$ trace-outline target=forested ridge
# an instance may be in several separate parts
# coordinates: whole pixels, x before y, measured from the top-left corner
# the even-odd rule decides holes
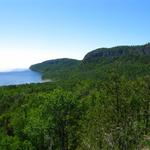
[[[43,79],[51,79],[54,81],[69,79],[74,79],[78,78],[87,79],[97,79],[105,77],[105,73],[112,68],[117,68],[118,71],[122,74],[133,77],[134,78],[137,76],[147,75],[150,70],[149,60],[150,56],[150,45],[149,43],[144,45],[138,46],[121,46],[109,48],[100,48],[92,51],[85,55],[86,56],[82,59],[84,60],[79,60],[64,58],[60,59],[50,60],[37,64],[31,66],[30,69],[34,71],[37,71],[43,73]]]
[[[43,78],[53,79],[53,82],[45,83],[3,87],[0,88],[0,149],[5,150],[135,150],[150,149],[150,43],[142,46],[123,46],[111,48],[104,48],[95,50],[87,54],[83,60],[63,59],[52,60],[31,66],[31,69],[43,73]]]

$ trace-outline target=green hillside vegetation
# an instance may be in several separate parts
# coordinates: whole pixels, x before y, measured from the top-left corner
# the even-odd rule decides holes
[[[58,80],[61,74],[62,79],[63,77],[63,76],[67,75],[77,70],[78,66],[81,63],[79,62],[81,61],[72,59],[64,58],[63,59],[59,59],[46,61],[38,64],[32,65],[30,68],[31,70],[36,71],[43,73],[43,79],[45,79],[49,77],[49,76],[54,79],[56,80],[56,79]]]
[[[69,59],[59,59],[46,61],[39,64],[32,65],[29,69],[43,73],[43,79],[61,80],[71,79],[72,80],[81,78],[82,80],[86,79],[90,79],[95,80],[102,78],[107,78],[108,70],[112,70],[115,69],[119,72],[125,76],[133,79],[139,76],[144,76],[150,73],[150,44],[145,44],[147,45],[137,46],[121,46],[110,48],[101,48],[93,51],[87,54],[82,61]]]
[[[47,61],[30,67],[32,70],[40,72],[43,74],[43,78],[50,79],[56,82],[3,87],[0,88],[0,150],[141,150],[145,148],[150,148],[150,43],[142,46],[125,46],[110,48],[104,48],[95,50],[87,54],[82,61],[70,59],[60,59]]]

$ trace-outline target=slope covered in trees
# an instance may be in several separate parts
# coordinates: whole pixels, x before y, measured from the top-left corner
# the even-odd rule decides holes
[[[66,75],[67,75],[72,72],[74,72],[77,68],[80,62],[79,60],[70,59],[66,58],[64,58],[62,59],[50,60],[37,64],[31,66],[30,69],[34,71],[37,71],[43,73],[43,78],[46,78],[50,76],[53,78],[57,79],[59,78],[60,74],[61,76]],[[58,75],[58,78],[57,77]]]
[[[120,72],[121,73],[127,76],[135,78],[137,76],[142,76],[150,73],[150,44],[145,44],[147,45],[137,46],[121,46],[110,48],[101,48],[88,53],[84,58],[82,61],[73,60],[69,59],[59,59],[47,61],[39,64],[33,65],[30,68],[35,71],[39,71],[43,73],[43,78],[49,78],[55,80],[55,79],[64,80],[67,78],[72,79],[78,78],[85,79],[96,79],[103,78],[108,75],[106,75],[108,70],[112,68],[117,68]]]
[[[62,60],[49,61],[36,65],[32,66],[32,69],[42,72],[45,77],[57,79],[57,82],[46,83],[3,87],[0,88],[0,149],[5,150],[90,150],[106,150],[110,149],[115,150],[139,150],[150,147],[150,66],[149,43],[148,45],[131,47],[120,47],[105,50],[101,49],[92,52],[86,55],[82,61],[70,60],[66,59]],[[123,50],[129,52],[120,52],[122,48]],[[50,74],[52,70],[54,74]]]

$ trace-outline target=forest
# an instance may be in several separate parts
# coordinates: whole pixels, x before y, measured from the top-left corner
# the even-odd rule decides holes
[[[150,44],[139,46],[123,46],[111,48],[104,48],[95,50],[87,54],[83,60],[64,59],[52,60],[31,66],[30,69],[43,73],[43,79],[52,79],[53,82],[33,84],[5,86],[0,87],[0,150],[142,150],[150,148]]]

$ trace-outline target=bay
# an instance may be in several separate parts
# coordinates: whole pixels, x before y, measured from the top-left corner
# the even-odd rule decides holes
[[[39,83],[43,82],[42,77],[42,75],[40,73],[32,71],[29,69],[25,70],[21,70],[5,72],[0,72],[0,86],[15,85],[24,84],[35,83]]]

